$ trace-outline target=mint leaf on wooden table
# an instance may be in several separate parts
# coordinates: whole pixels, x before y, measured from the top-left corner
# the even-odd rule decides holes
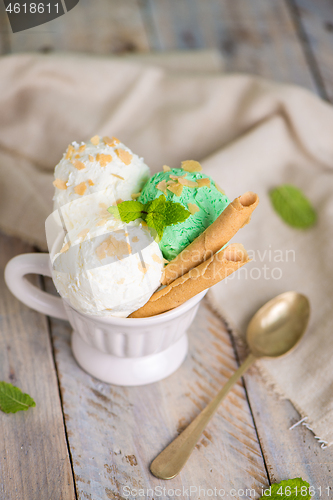
[[[272,484],[264,493],[260,500],[268,499],[273,500],[310,500],[312,496],[310,492],[311,491],[309,483],[308,483],[301,478],[293,478],[295,479],[284,480],[278,483]]]
[[[191,214],[184,206],[179,203],[167,201],[165,196],[163,195],[145,204],[143,204],[137,201],[125,201],[120,203],[116,206],[112,206],[108,208],[109,213],[113,214],[116,218],[121,220],[126,223],[133,221],[139,218],[145,220],[148,226],[156,231],[159,238],[162,238],[165,227],[185,221]]]
[[[1,381],[0,384],[0,408],[3,412],[8,413],[16,413],[17,411],[26,410],[30,407],[35,407],[36,405],[33,399],[29,395],[22,392],[19,388],[12,385],[12,384]]]
[[[305,229],[314,225],[317,219],[316,213],[310,202],[305,196],[302,191],[293,185],[285,184],[271,190],[269,194],[272,203],[275,210],[287,224],[296,228]]]

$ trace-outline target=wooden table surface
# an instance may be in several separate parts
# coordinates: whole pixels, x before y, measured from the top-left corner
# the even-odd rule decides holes
[[[0,451],[0,500],[100,500],[130,498],[164,499],[189,498],[199,499],[209,497],[209,488],[225,491],[224,498],[259,498],[263,487],[280,480],[300,476],[315,487],[315,498],[328,498],[327,487],[332,486],[333,448],[322,450],[310,431],[301,425],[292,430],[287,430],[301,418],[289,402],[279,400],[270,388],[265,387],[254,367],[237,385],[211,422],[182,473],[171,481],[159,481],[149,473],[148,464],[205,405],[237,367],[237,354],[231,336],[220,319],[203,303],[190,332],[190,353],[180,370],[162,382],[139,388],[122,388],[105,384],[84,373],[74,361],[70,348],[70,328],[67,322],[50,319],[27,308],[12,296],[4,284],[3,270],[8,260],[15,255],[35,250],[16,239],[0,234],[0,379],[17,385],[36,399],[36,408],[10,415],[0,413],[1,430]],[[224,57],[226,71],[245,71],[280,81],[301,84],[328,100],[333,100],[333,0],[97,0],[81,0],[78,6],[66,15],[46,25],[13,35],[8,27],[3,4],[0,0],[0,54],[27,51],[49,52],[55,50],[66,50],[100,54],[218,48]],[[50,289],[51,283],[39,281],[39,286]]]

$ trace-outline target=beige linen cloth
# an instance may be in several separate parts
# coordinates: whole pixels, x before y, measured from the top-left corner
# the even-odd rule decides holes
[[[232,199],[249,189],[258,192],[261,201],[249,224],[238,233],[233,240],[243,243],[250,253],[253,262],[210,290],[209,295],[214,306],[233,326],[235,331],[244,332],[247,321],[257,308],[280,292],[295,290],[308,294],[312,307],[311,323],[305,337],[296,350],[282,359],[259,362],[264,374],[282,396],[289,398],[325,446],[333,443],[333,311],[332,303],[333,279],[333,108],[305,90],[293,86],[276,84],[256,77],[243,75],[222,75],[220,60],[214,52],[189,57],[178,55],[154,59],[151,66],[149,58],[125,60],[65,55],[16,55],[0,59],[0,229],[45,249],[44,222],[52,209],[52,172],[69,142],[86,140],[96,134],[117,136],[135,152],[142,156],[154,173],[165,164],[175,168],[184,158],[202,161],[204,171],[213,177]],[[283,183],[292,183],[303,190],[318,212],[318,222],[315,227],[303,231],[288,227],[272,209],[268,195],[270,189]]]

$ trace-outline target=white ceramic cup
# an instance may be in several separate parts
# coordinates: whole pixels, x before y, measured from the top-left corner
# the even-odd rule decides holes
[[[17,256],[10,260],[5,268],[5,281],[12,294],[29,307],[52,317],[68,320],[73,327],[72,348],[74,356],[80,366],[90,374],[105,382],[117,385],[129,386],[142,385],[158,381],[172,374],[182,363],[188,351],[188,342],[186,331],[192,322],[197,311],[200,301],[208,290],[202,292],[175,309],[153,317],[143,318],[126,318],[93,316],[79,312],[70,306],[66,300],[54,296],[39,289],[27,281],[25,274],[37,274],[52,277],[50,256],[46,253],[31,253]]]

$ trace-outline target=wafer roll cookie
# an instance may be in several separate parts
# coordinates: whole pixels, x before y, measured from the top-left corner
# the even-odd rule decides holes
[[[222,251],[216,254],[198,266],[194,268],[164,288],[153,294],[147,303],[129,316],[133,318],[146,317],[157,315],[170,310],[180,305],[202,291],[222,280],[249,261],[248,255],[242,244],[231,244]]]
[[[259,200],[258,195],[249,191],[240,196],[230,203],[220,215],[211,225],[164,268],[161,283],[165,285],[169,284],[199,264],[205,261],[213,255],[219,250],[235,235],[238,230],[250,221],[251,214],[258,204]]]

